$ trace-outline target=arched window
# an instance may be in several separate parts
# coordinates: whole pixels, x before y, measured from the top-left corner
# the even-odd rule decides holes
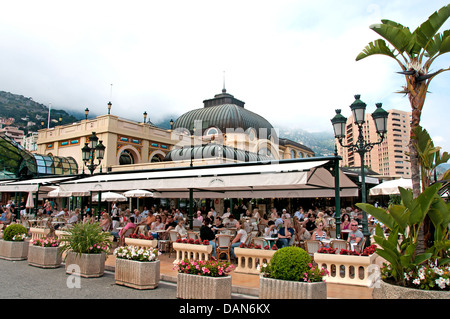
[[[134,164],[134,158],[132,154],[129,150],[123,150],[121,154],[119,160],[119,165],[127,165]]]

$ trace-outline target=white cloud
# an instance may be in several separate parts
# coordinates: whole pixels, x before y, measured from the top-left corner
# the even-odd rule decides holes
[[[395,93],[403,84],[403,76],[396,74],[399,65],[385,57],[371,57],[356,63],[355,57],[369,42],[378,38],[377,34],[369,29],[369,25],[385,18],[399,22],[414,29],[434,11],[445,5],[446,1],[427,2],[418,0],[404,1],[288,1],[152,1],[88,1],[67,2],[45,1],[10,1],[3,4],[0,22],[0,59],[3,63],[0,89],[31,97],[35,100],[56,108],[84,110],[87,106],[92,112],[105,113],[112,85],[113,114],[140,121],[145,110],[153,120],[161,119],[167,113],[180,115],[192,109],[202,107],[202,100],[214,97],[222,88],[222,75],[225,70],[227,91],[245,102],[247,108],[265,117],[275,125],[295,125],[311,131],[332,130],[330,122],[336,108],[341,108],[344,114],[349,114],[354,94],[359,94],[368,105],[368,111],[374,110],[376,102],[382,102],[386,109],[409,110],[409,99]],[[449,137],[449,131],[443,115],[450,96],[448,92],[448,75],[444,73],[433,80],[422,118],[423,124],[433,136]],[[436,68],[450,65],[450,54],[435,62]],[[450,149],[448,138],[444,138],[442,147]],[[449,29],[449,21],[442,29]]]

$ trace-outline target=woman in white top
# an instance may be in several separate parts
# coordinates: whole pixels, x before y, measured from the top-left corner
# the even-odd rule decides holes
[[[184,219],[179,217],[177,226],[175,227],[175,231],[177,231],[180,236],[180,238],[186,238],[187,236],[187,231],[184,225],[185,223]]]
[[[162,219],[160,215],[158,215],[155,217],[155,221],[151,224],[151,229],[152,235],[154,239],[158,239],[158,233],[154,231],[160,230],[164,230],[165,223],[162,223]]]
[[[235,247],[239,247],[241,244],[246,242],[248,236],[246,230],[245,232],[245,228],[244,221],[238,221],[240,222],[236,223],[237,233],[231,244],[230,250],[232,254],[232,256],[236,258],[235,254],[234,253],[234,249]]]

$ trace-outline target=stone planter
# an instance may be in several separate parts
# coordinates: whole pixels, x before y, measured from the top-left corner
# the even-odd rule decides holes
[[[178,273],[177,276],[177,298],[186,299],[231,299],[231,293],[232,281],[231,276],[217,277],[212,277]]]
[[[75,274],[87,278],[99,277],[103,276],[105,267],[106,255],[105,253],[95,254],[78,254],[74,252],[68,252],[66,256],[65,264],[66,274]]]
[[[59,247],[46,247],[30,245],[28,253],[28,263],[29,265],[41,268],[57,268],[61,266],[62,260],[62,256]]]
[[[326,282],[307,283],[303,282],[280,280],[260,276],[259,291],[259,298],[262,299],[327,299],[327,289]]]
[[[146,247],[158,248],[158,241],[156,240],[146,240],[144,239],[128,238],[129,237],[125,238],[125,244],[129,246]]]
[[[179,243],[173,242],[173,248],[176,252],[176,258],[173,263],[176,264],[181,261],[185,259],[194,260],[209,260],[212,250],[212,245],[195,244]]]
[[[115,267],[115,283],[119,285],[123,285],[129,287],[137,289],[154,289],[158,286],[160,279],[160,261],[158,260],[151,262],[144,262],[124,259],[120,258],[116,258]]]
[[[13,261],[23,260],[27,259],[29,246],[30,245],[29,241],[6,241],[2,239],[1,241],[0,239],[0,258],[3,259]]]
[[[367,287],[371,287],[378,278],[379,276],[379,268],[375,263],[378,256],[376,253],[369,256],[358,256],[334,254],[314,253],[314,262],[318,264],[319,267],[323,267],[327,269],[330,274],[323,278],[329,283],[333,283],[353,285],[357,285]]]
[[[268,264],[272,258],[276,250],[255,249],[251,248],[244,248],[236,247],[234,250],[238,263],[236,268],[234,271],[237,273],[260,274],[260,272],[257,268],[257,264]]]
[[[373,287],[372,296],[375,299],[450,299],[450,291],[429,291],[417,289],[403,287],[387,283],[380,279],[378,279],[375,283]]]

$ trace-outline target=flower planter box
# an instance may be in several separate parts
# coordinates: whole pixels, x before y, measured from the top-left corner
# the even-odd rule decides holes
[[[259,298],[262,299],[327,299],[327,289],[326,282],[317,282],[311,283],[292,281],[273,279],[260,276],[259,289]]]
[[[450,299],[450,291],[434,291],[418,289],[410,288],[394,285],[387,283],[380,279],[378,279],[375,283],[373,287],[372,296],[375,299]]]
[[[62,256],[59,247],[46,247],[30,245],[28,253],[28,263],[29,265],[41,268],[57,268],[61,266],[62,260]]]
[[[195,244],[179,243],[173,242],[173,248],[176,253],[176,258],[173,263],[176,264],[181,261],[185,259],[196,260],[209,260],[212,250],[212,245]]]
[[[177,275],[177,298],[186,299],[231,299],[231,293],[232,281],[231,276],[217,277],[212,277],[179,273]]]
[[[92,254],[78,254],[74,252],[69,252],[66,257],[65,264],[66,274],[75,274],[85,278],[101,277],[104,273],[106,257],[106,253]]]
[[[2,239],[1,241],[0,239],[0,258],[3,259],[13,261],[23,260],[27,259],[29,246],[30,245],[29,241],[6,241]]]
[[[158,241],[156,240],[137,239],[135,239],[137,238],[125,238],[125,244],[129,246],[146,247],[158,248]]]
[[[314,253],[314,262],[318,264],[319,266],[327,269],[329,273],[325,278],[326,282],[371,287],[378,277],[379,271],[375,271],[379,268],[375,264],[376,259],[379,255],[373,254],[369,256],[358,256],[334,254]]]
[[[256,274],[260,274],[260,270],[257,269],[258,264],[268,264],[273,256],[277,250],[254,249],[252,248],[244,248],[236,247],[234,250],[238,263],[235,272],[239,273]]]
[[[120,258],[116,258],[115,267],[115,283],[119,285],[123,285],[129,287],[137,289],[154,289],[158,286],[160,279],[160,261],[158,260],[150,262],[144,262]]]

